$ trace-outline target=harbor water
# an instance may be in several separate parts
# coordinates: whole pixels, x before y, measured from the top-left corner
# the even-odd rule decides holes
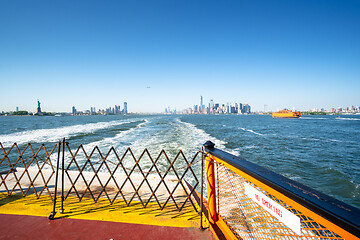
[[[346,115],[339,118],[335,116],[304,116],[298,119],[274,119],[268,115],[120,115],[66,116],[62,117],[46,116],[14,116],[0,117],[0,141],[6,149],[15,142],[22,148],[28,143],[52,145],[65,137],[72,148],[77,148],[80,143],[89,151],[96,145],[105,153],[113,146],[121,155],[129,146],[133,151],[135,156],[139,156],[146,147],[155,157],[164,149],[172,158],[181,148],[188,159],[197,152],[205,141],[209,140],[215,143],[216,147],[260,165],[354,206],[360,208],[360,116]]]

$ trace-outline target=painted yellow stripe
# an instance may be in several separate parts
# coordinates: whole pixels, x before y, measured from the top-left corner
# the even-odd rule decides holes
[[[100,199],[97,204],[91,199],[84,199],[80,202],[75,197],[69,197],[64,203],[65,214],[59,214],[60,203],[57,203],[56,209],[57,213],[55,217],[78,219],[107,221],[140,224],[176,227],[199,227],[200,223],[200,217],[189,203],[180,213],[173,204],[167,204],[164,210],[160,211],[157,203],[151,203],[144,209],[140,202],[133,202],[128,208],[123,201],[116,201],[112,206],[107,199]],[[48,196],[43,196],[37,199],[35,195],[29,195],[24,198],[20,195],[7,196],[6,194],[0,193],[0,214],[10,214],[21,215],[42,216],[46,217],[51,213],[53,206],[52,202]]]

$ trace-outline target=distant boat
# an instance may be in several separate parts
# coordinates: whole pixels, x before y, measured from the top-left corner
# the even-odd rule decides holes
[[[58,117],[62,117],[64,115],[60,114],[56,114],[53,116]]]
[[[294,112],[290,110],[281,110],[277,112],[273,112],[272,115],[273,118],[298,118],[302,116],[301,113],[302,112]]]

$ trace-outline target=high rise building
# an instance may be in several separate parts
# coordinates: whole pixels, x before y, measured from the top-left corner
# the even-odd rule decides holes
[[[124,106],[123,110],[124,114],[127,114],[128,113],[127,102],[124,102]]]
[[[214,107],[214,102],[211,98],[210,103],[210,109],[213,109]]]
[[[202,111],[205,107],[203,103],[203,96],[201,96],[200,103],[200,107],[199,111]]]
[[[226,106],[226,112],[224,113],[231,113],[231,103],[227,103]]]
[[[246,102],[243,106],[243,111],[241,112],[246,113],[248,114],[251,113],[251,109],[250,104],[249,106]]]
[[[240,114],[243,113],[243,105],[244,104],[240,103],[238,105],[238,112],[236,113]]]
[[[76,109],[74,105],[72,108],[72,114],[76,114]]]
[[[115,114],[120,114],[121,113],[120,106],[115,105]]]

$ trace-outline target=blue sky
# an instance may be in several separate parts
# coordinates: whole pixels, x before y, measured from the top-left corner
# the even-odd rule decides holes
[[[104,108],[127,101],[131,112],[161,112],[167,107],[180,110],[200,103],[200,94],[207,104],[211,98],[217,103],[236,102],[247,102],[256,110],[263,110],[265,103],[269,111],[284,108],[303,110],[315,108],[345,107],[351,105],[360,106],[360,1],[307,0],[301,1],[195,1],[191,0],[173,1],[166,0],[142,1],[17,1],[0,1],[0,80],[1,84],[0,111],[16,110],[17,105],[20,109],[36,111],[36,100],[40,99],[43,111],[71,111],[72,105],[83,111],[91,107]]]

